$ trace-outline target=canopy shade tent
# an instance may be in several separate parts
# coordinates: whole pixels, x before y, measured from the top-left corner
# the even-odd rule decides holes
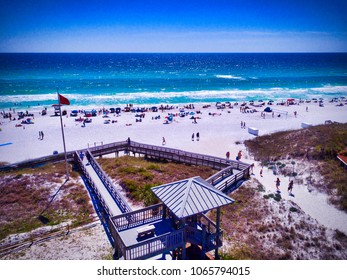
[[[235,201],[227,196],[200,177],[195,177],[166,184],[152,188],[152,190],[157,197],[163,202],[176,217],[180,219],[194,215],[232,203]]]

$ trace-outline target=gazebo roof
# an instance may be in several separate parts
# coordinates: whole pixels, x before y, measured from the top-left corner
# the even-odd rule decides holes
[[[168,207],[170,211],[176,215],[179,219],[220,207],[234,202],[235,201],[227,196],[200,177],[195,177],[183,180],[166,184],[152,188],[152,190],[157,197]]]

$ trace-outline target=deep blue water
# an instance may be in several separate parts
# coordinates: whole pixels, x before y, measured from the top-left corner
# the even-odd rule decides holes
[[[56,94],[57,90],[70,99],[72,105],[103,106],[111,106],[130,103],[138,104],[189,103],[195,102],[238,101],[254,99],[278,99],[291,97],[304,99],[321,97],[327,99],[334,97],[347,96],[347,53],[327,53],[257,54],[142,54],[46,54],[0,54],[0,108],[38,106],[46,106],[57,102]]]

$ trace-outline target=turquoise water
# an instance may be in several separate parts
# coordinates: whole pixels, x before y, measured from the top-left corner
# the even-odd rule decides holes
[[[347,96],[347,53],[323,54],[201,54],[49,54],[0,54],[0,108],[19,107],[47,106],[57,102],[56,90],[70,99],[71,105],[98,106],[112,106],[132,103],[137,104],[188,103],[197,102],[238,101],[256,99],[284,99],[289,97],[306,99],[313,98],[321,98],[330,99],[334,97]]]

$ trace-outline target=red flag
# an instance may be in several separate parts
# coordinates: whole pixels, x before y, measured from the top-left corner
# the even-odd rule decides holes
[[[60,105],[70,105],[70,102],[67,98],[60,94],[58,94],[58,100]]]

